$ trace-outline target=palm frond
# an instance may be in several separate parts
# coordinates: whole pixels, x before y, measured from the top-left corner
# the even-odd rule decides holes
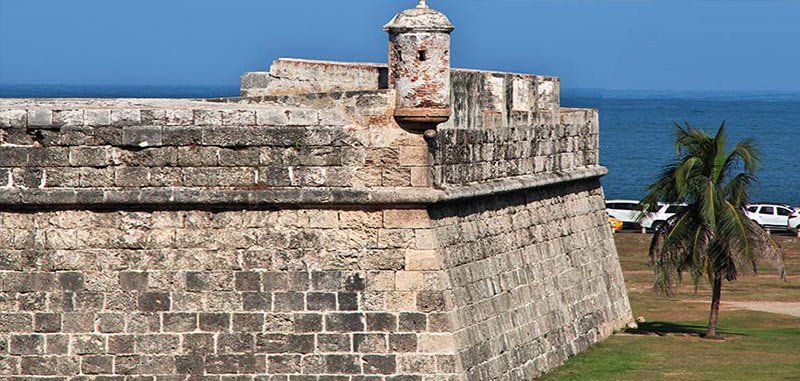
[[[710,280],[720,279],[735,280],[741,271],[758,271],[758,260],[769,259],[781,275],[785,275],[782,250],[770,235],[746,216],[744,209],[749,201],[749,190],[757,180],[755,174],[759,161],[759,152],[754,141],[750,139],[741,140],[729,152],[725,122],[712,138],[705,131],[693,127],[687,123],[683,126],[675,124],[675,139],[676,160],[663,168],[658,178],[646,188],[648,192],[642,200],[642,215],[646,214],[647,208],[660,202],[685,202],[689,206],[668,221],[664,229],[656,231],[650,246],[650,262],[654,272],[654,289],[670,294],[680,282],[684,272],[688,272],[697,288],[702,278]]]

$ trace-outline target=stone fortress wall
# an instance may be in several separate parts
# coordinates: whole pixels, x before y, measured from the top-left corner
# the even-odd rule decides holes
[[[630,308],[605,211],[599,179],[606,171],[598,163],[598,122],[596,110],[560,109],[558,78],[465,70],[451,71],[452,118],[426,134],[399,126],[393,115],[397,99],[382,65],[277,60],[269,73],[249,73],[242,77],[242,98],[198,100],[92,99],[74,100],[0,99],[0,378],[12,380],[394,381],[527,380],[549,370],[612,333],[630,320]]]

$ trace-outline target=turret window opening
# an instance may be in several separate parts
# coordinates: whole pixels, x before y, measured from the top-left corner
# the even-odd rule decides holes
[[[426,61],[428,58],[427,50],[421,49],[422,50],[418,50],[418,57],[419,61]]]

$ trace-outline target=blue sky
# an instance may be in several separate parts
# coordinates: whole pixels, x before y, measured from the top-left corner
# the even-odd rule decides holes
[[[0,0],[0,84],[236,85],[243,71],[266,70],[273,58],[286,57],[379,62],[386,61],[386,36],[381,27],[397,11],[416,5],[413,0]],[[493,69],[561,76],[564,87],[616,89],[745,91],[800,91],[800,49],[796,48],[800,29],[800,1],[763,1],[531,0],[430,0],[431,6],[447,13],[457,28],[453,35],[453,64],[459,67]]]

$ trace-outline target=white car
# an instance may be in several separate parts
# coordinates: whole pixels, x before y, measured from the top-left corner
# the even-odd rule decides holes
[[[685,204],[671,204],[659,203],[658,208],[654,211],[652,211],[643,217],[641,221],[641,227],[645,229],[652,229],[656,230],[665,225],[668,219],[685,209],[687,205]]]
[[[633,226],[637,224],[641,209],[639,201],[627,200],[608,200],[606,203],[607,213],[611,216],[616,218],[622,221],[624,226]]]
[[[789,229],[797,231],[800,231],[800,207],[798,207],[794,208],[795,212],[789,217],[788,225]]]
[[[746,211],[747,216],[761,226],[768,229],[784,230],[796,226],[791,226],[790,221],[791,217],[795,215],[794,220],[797,221],[796,212],[791,206],[782,204],[757,203],[759,204],[751,204],[747,206]]]

